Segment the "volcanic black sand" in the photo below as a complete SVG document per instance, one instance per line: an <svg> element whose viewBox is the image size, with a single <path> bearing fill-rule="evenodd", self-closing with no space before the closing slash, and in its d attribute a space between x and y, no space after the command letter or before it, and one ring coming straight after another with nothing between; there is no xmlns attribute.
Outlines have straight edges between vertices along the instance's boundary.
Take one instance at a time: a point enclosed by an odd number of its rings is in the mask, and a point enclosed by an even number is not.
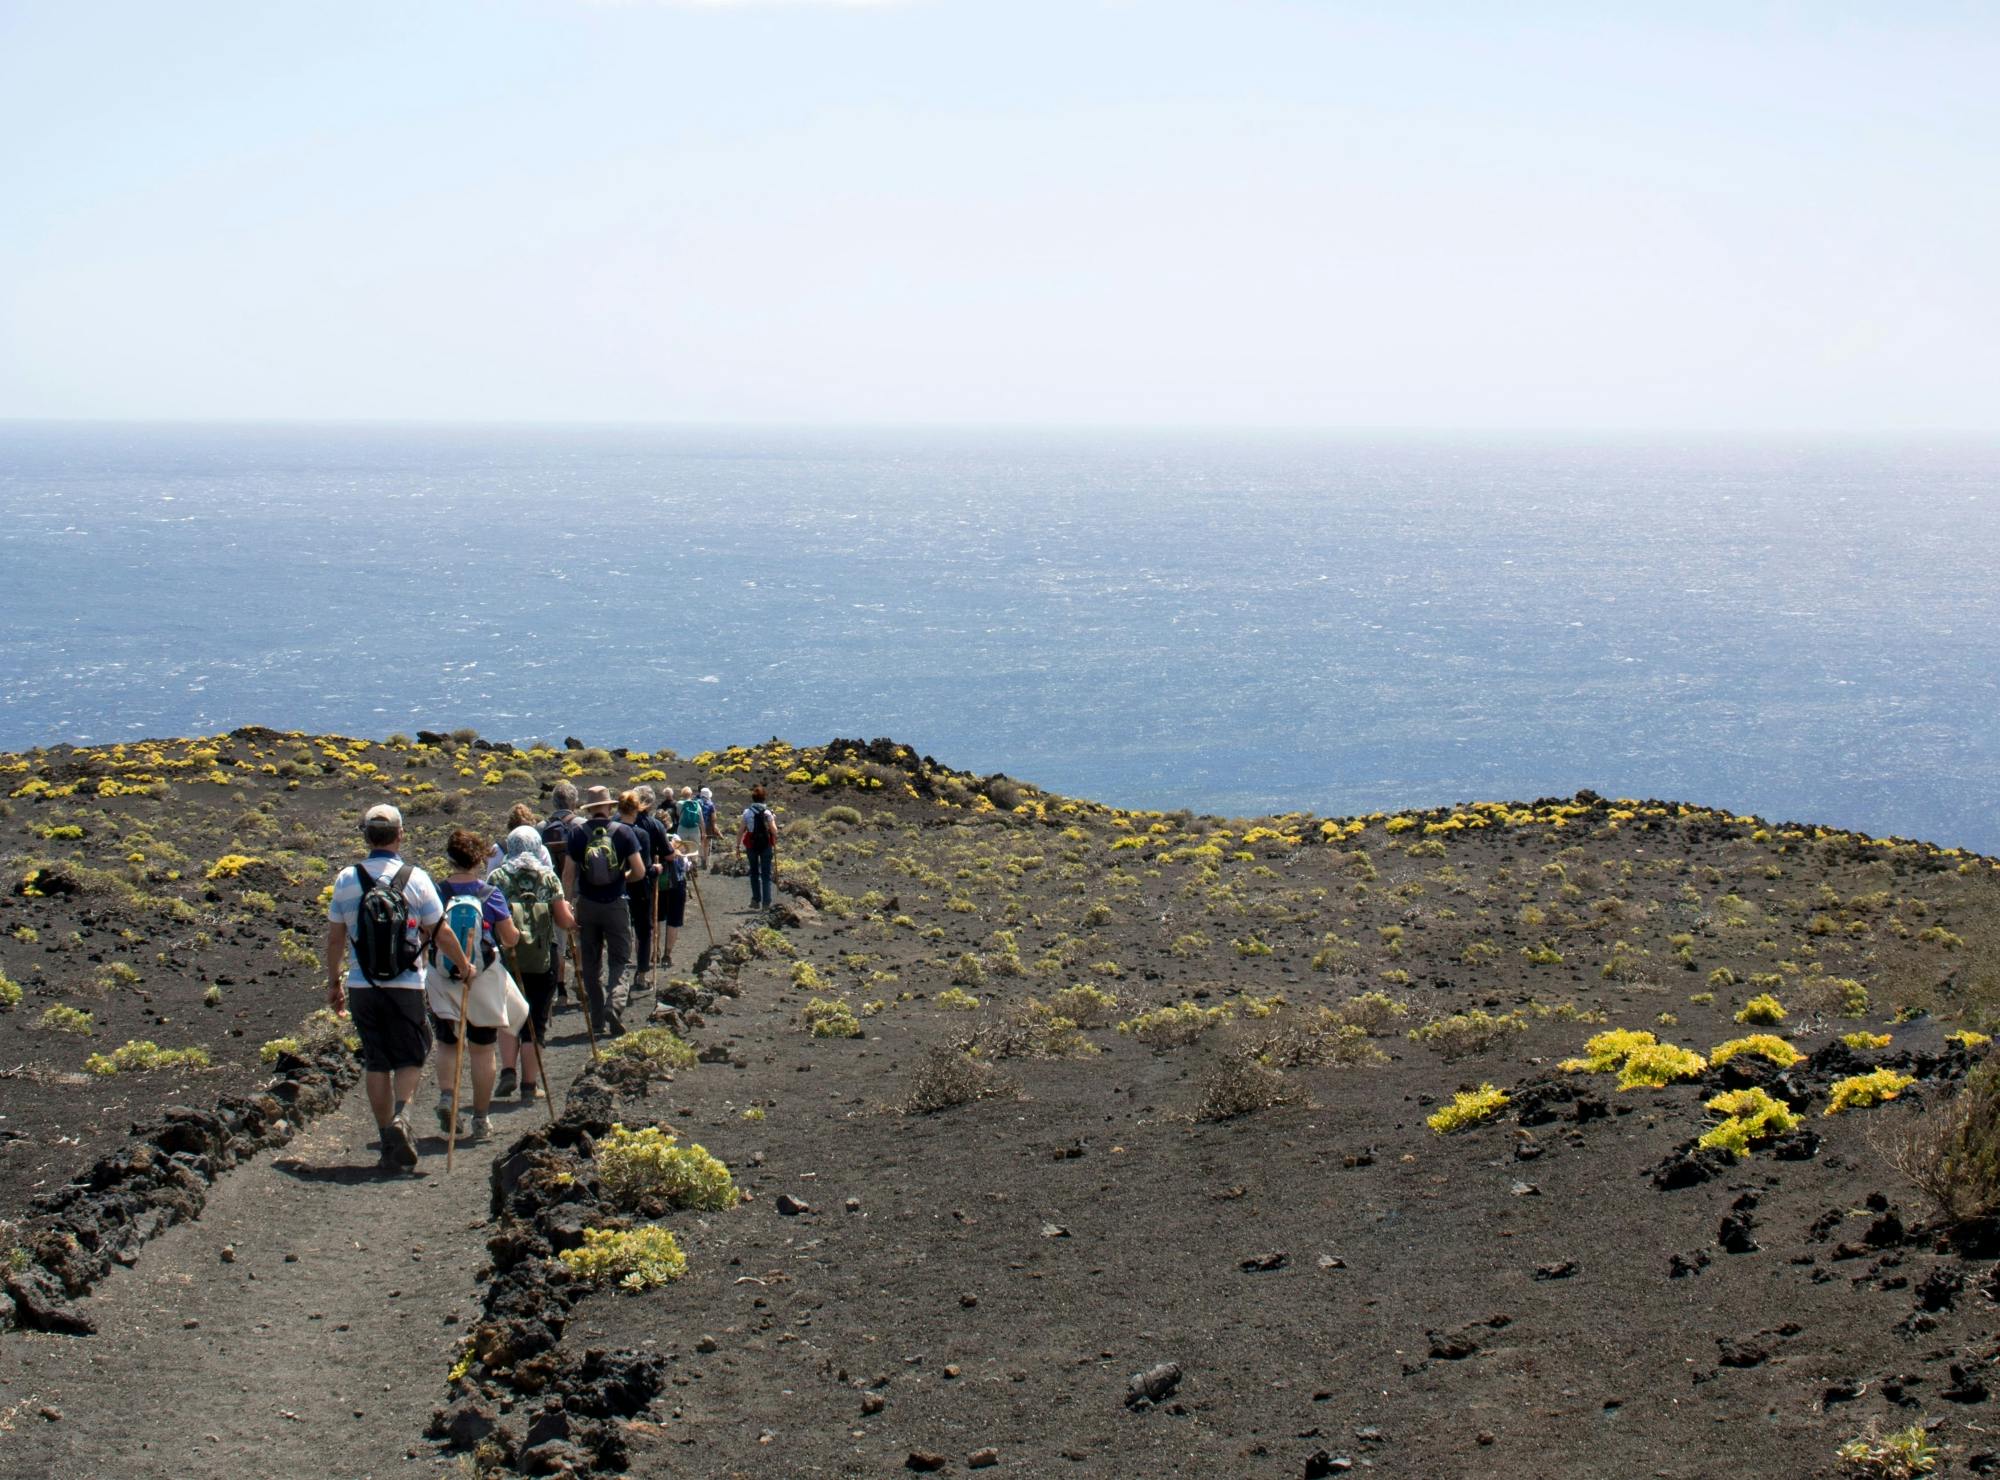
<svg viewBox="0 0 2000 1480"><path fill-rule="evenodd" d="M1991 859L1659 801L1567 798L1338 820L1131 814L949 769L887 742L760 746L705 755L491 747L467 734L370 743L251 730L217 738L0 757L0 967L21 998L0 1010L0 1324L0 1474L392 1476L484 1472L785 1476L984 1471L1043 1476L1836 1476L1844 1440L1925 1425L1942 1475L1998 1470L2000 1238L1989 1223L1948 1225L1890 1162L1898 1139L1942 1113L1983 1059L2000 1003L2000 878ZM575 1011L558 1014L559 1115L517 1106L448 1173L434 1138L415 1177L381 1179L347 1049L301 1023L318 1004L324 891L369 801L398 800L426 862L455 824L486 830L567 773L579 782L713 785L727 817L763 782L782 815L778 910L753 914L734 858L708 876L673 966L659 972L660 1023L687 1040L674 1066L593 1066ZM620 1196L602 1176L613 1127L665 1126L726 1162L737 1190L704 1209ZM679 1279L634 1291L570 1270L587 1230L671 1230L687 1258ZM1716 1060L1653 1089L1572 1064L1608 1030L1635 1030ZM1739 1158L1693 1148L1723 1091L1760 1087L1798 1119ZM93 1073L85 1061L134 1040L205 1051L209 1064ZM1426 1120L1482 1084L1508 1099L1446 1134ZM1881 1068L1894 1099L1828 1114L1840 1083ZM1737 1020L1761 996L1783 1010L1774 1024ZM1782 1040L1730 1056L1713 1050L1753 1033Z"/></svg>

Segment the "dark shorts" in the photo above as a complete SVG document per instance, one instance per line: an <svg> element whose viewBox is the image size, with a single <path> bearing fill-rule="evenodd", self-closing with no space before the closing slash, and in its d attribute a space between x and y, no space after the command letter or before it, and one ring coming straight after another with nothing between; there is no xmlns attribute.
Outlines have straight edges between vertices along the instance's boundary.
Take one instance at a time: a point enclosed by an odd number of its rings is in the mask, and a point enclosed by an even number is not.
<svg viewBox="0 0 2000 1480"><path fill-rule="evenodd" d="M457 1022L432 1015L430 1019L438 1044L449 1046L458 1043ZM468 1024L466 1030L466 1042L473 1046L490 1046L496 1043L499 1031L498 1027L483 1027Z"/></svg>
<svg viewBox="0 0 2000 1480"><path fill-rule="evenodd" d="M546 1042L552 1008L558 989L556 973L552 970L544 973L523 973L519 984L530 1008L529 1020L523 1026L518 1038L522 1043Z"/></svg>
<svg viewBox="0 0 2000 1480"><path fill-rule="evenodd" d="M677 888L669 888L660 890L659 917L669 927L677 929L683 927L689 890L684 886Z"/></svg>
<svg viewBox="0 0 2000 1480"><path fill-rule="evenodd" d="M380 1073L423 1066L430 1052L432 1037L422 988L348 986L347 997L351 1020L361 1043L361 1054L365 1071Z"/></svg>

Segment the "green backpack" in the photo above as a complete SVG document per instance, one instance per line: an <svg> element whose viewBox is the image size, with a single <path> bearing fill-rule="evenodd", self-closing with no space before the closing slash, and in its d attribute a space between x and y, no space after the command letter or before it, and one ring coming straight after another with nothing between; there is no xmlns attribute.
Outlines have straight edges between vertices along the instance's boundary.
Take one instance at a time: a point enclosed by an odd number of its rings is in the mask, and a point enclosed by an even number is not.
<svg viewBox="0 0 2000 1480"><path fill-rule="evenodd" d="M542 975L553 966L555 926L546 888L539 887L526 870L509 869L502 872L501 885L520 938L513 948L514 963L521 975Z"/></svg>

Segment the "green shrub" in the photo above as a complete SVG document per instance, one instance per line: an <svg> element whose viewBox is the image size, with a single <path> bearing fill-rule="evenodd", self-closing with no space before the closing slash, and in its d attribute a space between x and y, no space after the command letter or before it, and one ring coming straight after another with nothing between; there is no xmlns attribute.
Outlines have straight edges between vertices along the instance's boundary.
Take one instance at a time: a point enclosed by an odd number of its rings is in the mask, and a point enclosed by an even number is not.
<svg viewBox="0 0 2000 1480"><path fill-rule="evenodd" d="M1510 1096L1489 1083L1483 1083L1475 1090L1457 1092L1451 1103L1427 1117L1427 1124L1436 1134L1448 1134L1486 1120L1497 1114L1509 1102Z"/></svg>
<svg viewBox="0 0 2000 1480"><path fill-rule="evenodd" d="M602 1284L614 1283L621 1288L634 1292L676 1281L686 1272L686 1258L672 1232L656 1227L633 1230L585 1229L581 1247L562 1251L557 1257L575 1276Z"/></svg>
<svg viewBox="0 0 2000 1480"><path fill-rule="evenodd" d="M176 1050L164 1050L151 1040L131 1040L108 1054L90 1054L83 1067L92 1074L109 1076L124 1072L139 1072L180 1068L197 1069L210 1067L210 1055L199 1046Z"/></svg>
<svg viewBox="0 0 2000 1480"><path fill-rule="evenodd" d="M1524 1031L1527 1025L1525 1018L1518 1012L1494 1015L1479 1008L1469 1012L1453 1014L1436 1019L1408 1032L1407 1037L1412 1042L1432 1048L1448 1060L1483 1051L1512 1034Z"/></svg>
<svg viewBox="0 0 2000 1480"><path fill-rule="evenodd" d="M301 1057L342 1047L351 1052L359 1049L359 1038L351 1032L351 1021L322 1008L309 1015L296 1033L267 1041L260 1048L260 1059L266 1063L274 1063L283 1053Z"/></svg>
<svg viewBox="0 0 2000 1480"><path fill-rule="evenodd" d="M1346 1001L1330 1011L1340 1022L1354 1026L1371 1036L1383 1036L1394 1030L1400 1021L1409 1015L1409 1007L1379 990L1350 996Z"/></svg>
<svg viewBox="0 0 2000 1480"><path fill-rule="evenodd" d="M1766 993L1752 997L1735 1016L1735 1021L1748 1025L1776 1025L1783 1022L1786 1016L1785 1009L1775 996Z"/></svg>
<svg viewBox="0 0 2000 1480"><path fill-rule="evenodd" d="M1531 965L1542 966L1562 965L1565 957L1550 944L1543 943L1533 947L1522 947L1521 954Z"/></svg>
<svg viewBox="0 0 2000 1480"><path fill-rule="evenodd" d="M1752 1143L1790 1132L1801 1123L1800 1117L1760 1087L1722 1093L1707 1101L1707 1108L1723 1115L1725 1119L1702 1136L1698 1143L1701 1147L1726 1150L1741 1158L1749 1154Z"/></svg>
<svg viewBox="0 0 2000 1480"><path fill-rule="evenodd" d="M596 1144L595 1161L607 1193L624 1208L641 1209L656 1206L721 1212L736 1205L740 1195L727 1166L697 1144L682 1145L671 1131L652 1126L633 1131L615 1123L608 1134Z"/></svg>
<svg viewBox="0 0 2000 1480"><path fill-rule="evenodd" d="M1848 1468L1850 1474L1875 1480L1909 1480L1931 1473L1937 1464L1939 1453L1928 1437L1924 1424L1920 1421L1904 1429L1883 1434L1878 1424L1872 1424L1869 1431L1845 1442L1834 1453Z"/></svg>
<svg viewBox="0 0 2000 1480"><path fill-rule="evenodd" d="M1710 1063L1719 1065L1738 1055L1747 1053L1763 1057L1782 1068L1788 1068L1804 1059L1805 1055L1784 1039L1772 1034L1756 1034L1729 1040L1716 1046L1709 1055Z"/></svg>
<svg viewBox="0 0 2000 1480"><path fill-rule="evenodd" d="M845 1000L815 998L810 1000L802 1011L801 1018L811 1036L818 1038L856 1038L862 1036L862 1028Z"/></svg>
<svg viewBox="0 0 2000 1480"><path fill-rule="evenodd" d="M4 971L0 971L0 1010L11 1010L18 1006L23 999L23 989L6 975Z"/></svg>
<svg viewBox="0 0 2000 1480"><path fill-rule="evenodd" d="M829 824L840 824L857 827L863 824L862 814L855 807L844 805L832 805L823 810L820 815L820 821Z"/></svg>
<svg viewBox="0 0 2000 1480"><path fill-rule="evenodd" d="M946 1010L959 1011L968 1011L977 1010L981 1000L958 987L950 987L938 994L934 999L935 1005Z"/></svg>
<svg viewBox="0 0 2000 1480"><path fill-rule="evenodd" d="M1079 984L1053 993L1048 1004L1054 1012L1083 1028L1094 1028L1108 1025L1119 1004L1117 995L1088 984Z"/></svg>
<svg viewBox="0 0 2000 1480"><path fill-rule="evenodd" d="M1232 1011L1226 1004L1207 1009L1192 1001L1185 1001L1141 1013L1117 1025L1117 1031L1156 1047L1171 1047L1193 1042L1205 1033L1229 1020Z"/></svg>
<svg viewBox="0 0 2000 1480"><path fill-rule="evenodd" d="M1831 1087L1829 1104L1823 1114L1829 1116L1854 1108L1869 1108L1894 1099L1914 1081L1913 1077L1887 1069L1878 1069L1867 1073L1838 1080Z"/></svg>
<svg viewBox="0 0 2000 1480"><path fill-rule="evenodd" d="M1703 1056L1671 1044L1656 1044L1636 1049L1627 1056L1618 1076L1617 1089L1623 1091L1638 1088L1662 1088L1673 1081L1696 1077L1706 1069L1707 1063Z"/></svg>
<svg viewBox="0 0 2000 1480"><path fill-rule="evenodd" d="M88 1036L94 1031L94 1018L91 1012L59 1004L46 1008L38 1020L38 1026L43 1029L66 1032Z"/></svg>
<svg viewBox="0 0 2000 1480"><path fill-rule="evenodd" d="M1840 1040L1847 1048L1856 1051L1871 1051L1888 1047L1892 1041L1892 1035L1886 1033L1878 1034L1863 1030L1845 1033Z"/></svg>
<svg viewBox="0 0 2000 1480"><path fill-rule="evenodd" d="M1870 1005L1870 994L1865 985L1855 979L1825 976L1808 976L1795 983L1793 994L1802 1010L1818 1016L1833 1016L1856 1019L1866 1016Z"/></svg>
<svg viewBox="0 0 2000 1480"><path fill-rule="evenodd" d="M699 1061L696 1051L669 1028L647 1027L631 1031L603 1046L600 1057L603 1072L616 1081L670 1075L674 1071L693 1067Z"/></svg>

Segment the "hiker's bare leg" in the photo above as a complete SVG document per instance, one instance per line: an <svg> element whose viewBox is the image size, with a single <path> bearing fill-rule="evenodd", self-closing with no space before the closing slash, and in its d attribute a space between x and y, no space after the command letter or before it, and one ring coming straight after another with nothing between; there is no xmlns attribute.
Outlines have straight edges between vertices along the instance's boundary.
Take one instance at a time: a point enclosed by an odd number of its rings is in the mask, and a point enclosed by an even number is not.
<svg viewBox="0 0 2000 1480"><path fill-rule="evenodd" d="M397 1069L392 1073L370 1071L365 1076L366 1092L378 1129L387 1126L399 1108L406 1105L418 1088L422 1074L422 1066L412 1066Z"/></svg>
<svg viewBox="0 0 2000 1480"><path fill-rule="evenodd" d="M495 1045L468 1045L468 1057L470 1064L474 1114L486 1115L490 1109L497 1071Z"/></svg>
<svg viewBox="0 0 2000 1480"><path fill-rule="evenodd" d="M520 1061L520 1056L523 1045L515 1034L502 1030L498 1039L499 1064L502 1070L511 1070L516 1068Z"/></svg>

